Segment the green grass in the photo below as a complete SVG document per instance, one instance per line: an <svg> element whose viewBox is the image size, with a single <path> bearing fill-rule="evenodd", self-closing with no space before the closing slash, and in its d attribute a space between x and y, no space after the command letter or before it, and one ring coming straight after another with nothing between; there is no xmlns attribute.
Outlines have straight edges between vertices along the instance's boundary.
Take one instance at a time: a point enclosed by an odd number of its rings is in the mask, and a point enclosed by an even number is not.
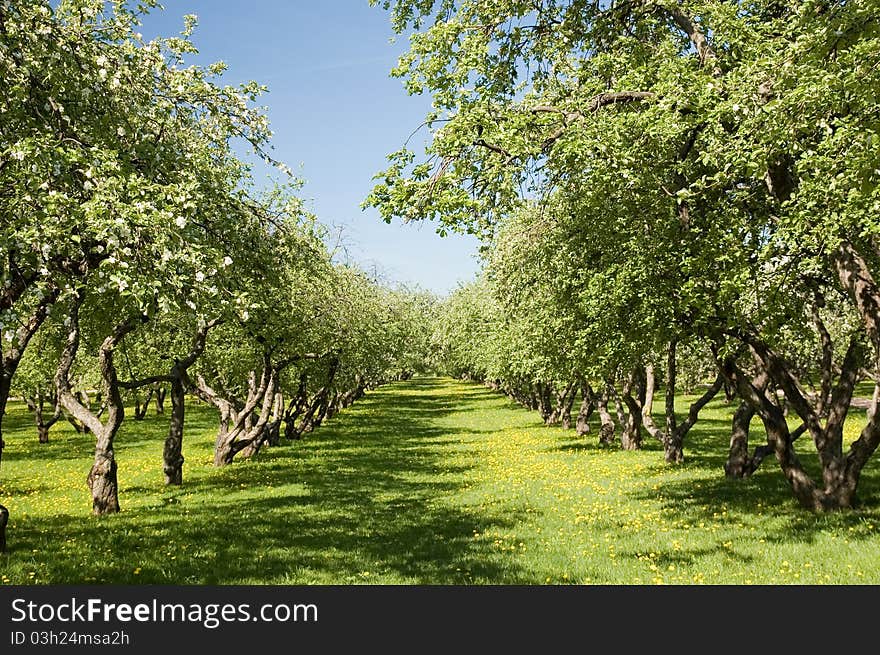
<svg viewBox="0 0 880 655"><path fill-rule="evenodd" d="M579 438L571 431L543 427L537 415L480 386L428 376L378 389L301 441L266 450L255 460L216 470L210 463L216 415L204 406L193 406L188 414L183 488L167 488L162 485L161 454L167 419L158 417L126 422L117 442L122 513L107 517L92 517L86 482L93 444L64 424L55 427L48 445L39 445L26 409L14 403L6 423L8 444L0 471L0 502L11 510L10 553L0 557L0 578L4 584L96 583L223 584L562 584L567 583L880 584L880 473L876 460L868 465L861 484L861 509L817 517L799 508L772 459L749 480L727 481L722 473L732 409L717 399L710 404L686 443L686 464L674 468L663 464L660 446L649 441L641 453L600 449L595 436ZM806 438L798 445L812 467L816 465ZM850 438L858 432L858 415L846 429Z"/></svg>

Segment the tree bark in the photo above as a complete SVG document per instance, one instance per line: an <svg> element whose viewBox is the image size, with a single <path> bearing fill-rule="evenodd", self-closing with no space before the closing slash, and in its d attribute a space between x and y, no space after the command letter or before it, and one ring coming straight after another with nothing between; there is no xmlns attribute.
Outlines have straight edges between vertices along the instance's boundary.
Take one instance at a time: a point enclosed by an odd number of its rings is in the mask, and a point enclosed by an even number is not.
<svg viewBox="0 0 880 655"><path fill-rule="evenodd" d="M550 383L539 381L535 385L539 412L544 423L548 424L552 416L553 412L551 396L552 391Z"/></svg>
<svg viewBox="0 0 880 655"><path fill-rule="evenodd" d="M561 394L557 393L557 406L554 412L557 419L554 423L558 421L562 425L563 429L570 429L571 425L571 412L578 387L577 380L572 380L564 389Z"/></svg>
<svg viewBox="0 0 880 655"><path fill-rule="evenodd" d="M185 424L185 392L193 387L187 371L204 352L209 331L223 321L219 317L206 322L197 329L189 353L182 359L175 359L170 372L172 414L169 426L169 432L163 448L163 472L166 485L182 485L182 469L185 459L182 453L184 422ZM166 388L163 384L156 384L157 413L163 413Z"/></svg>
<svg viewBox="0 0 880 655"><path fill-rule="evenodd" d="M576 433L580 436L586 435L590 433L589 419L594 411L595 405L595 395L589 383L584 380L581 383L582 401L576 421Z"/></svg>
<svg viewBox="0 0 880 655"><path fill-rule="evenodd" d="M103 422L85 406L79 402L70 389L69 374L75 360L80 341L79 311L83 296L79 295L72 300L70 315L70 332L55 375L55 380L59 401L63 407L91 430L96 436L94 463L87 477L87 482L92 494L94 515L102 515L119 511L117 467L113 445L114 438L124 418L124 406L120 393L120 388L114 361L114 350L123 337L133 331L146 317L130 318L118 324L111 335L107 336L102 343L99 354L99 364L106 400L107 420Z"/></svg>
<svg viewBox="0 0 880 655"><path fill-rule="evenodd" d="M268 428L272 414L272 409L274 405L277 381L277 372L272 370L260 403L260 414L257 420L253 422L253 411L245 422L245 426L239 435L232 439L225 450L228 458L223 464L229 464L237 453L243 458L251 458L257 454L268 438Z"/></svg>
<svg viewBox="0 0 880 655"><path fill-rule="evenodd" d="M120 512L118 493L117 466L113 445L113 441L116 430L104 428L97 435L94 462L87 478L87 482L92 494L93 506L93 514L98 515Z"/></svg>
<svg viewBox="0 0 880 655"><path fill-rule="evenodd" d="M54 424L60 419L61 413L61 408L57 398L57 394L47 394L43 388L38 388L33 390L31 395L25 398L25 401L34 418L37 429L39 443L44 444L49 442L49 431ZM47 419L45 417L45 405L47 400L51 400L53 407L53 413L51 417Z"/></svg>
<svg viewBox="0 0 880 655"><path fill-rule="evenodd" d="M749 440L750 424L755 412L754 406L743 399L733 416L729 452L724 466L725 476L733 478L742 478L751 475L760 465L766 456L773 453L772 447L768 445L757 446L754 455L749 454ZM760 374L750 381L755 388L766 395L769 381L766 374Z"/></svg>
<svg viewBox="0 0 880 655"><path fill-rule="evenodd" d="M0 553L6 552L7 548L6 530L8 525L9 513L6 507L0 504Z"/></svg>
<svg viewBox="0 0 880 655"><path fill-rule="evenodd" d="M300 376L299 386L296 395L291 400L284 413L284 435L288 440L299 439L301 435L296 428L296 421L305 409L308 401L307 390L307 375L304 371Z"/></svg>
<svg viewBox="0 0 880 655"><path fill-rule="evenodd" d="M339 359L335 357L331 360L326 383L313 397L307 410L300 421L299 426L295 428L298 436L295 438L300 438L303 434L311 432L320 425L323 414L326 410L327 395L334 380L339 363Z"/></svg>
<svg viewBox="0 0 880 655"><path fill-rule="evenodd" d="M166 387L161 385L157 385L155 391L155 395L156 415L164 415L164 404L166 396L167 391Z"/></svg>
<svg viewBox="0 0 880 655"><path fill-rule="evenodd" d="M669 344L667 355L667 365L665 391L665 426L667 435L672 435L676 429L675 400L677 377L677 340L672 340ZM672 454L676 461L681 461L681 459ZM670 461L667 453L666 462ZM682 455L679 451L678 456Z"/></svg>
<svg viewBox="0 0 880 655"><path fill-rule="evenodd" d="M597 409L600 419L599 444L605 446L610 446L614 444L615 436L615 425L611 414L609 411L608 406L610 399L609 387L607 385L597 400Z"/></svg>
<svg viewBox="0 0 880 655"><path fill-rule="evenodd" d="M274 399L278 372L270 363L269 354L265 352L262 372L258 383L253 370L250 375L248 397L243 407L239 410L234 407L232 403L216 395L200 378L199 388L202 395L221 410L221 428L215 444L214 465L220 467L231 464L238 453L244 451L243 456L253 455L262 443L255 445L263 436L263 432L271 412L271 404ZM260 418L255 421L253 414L261 406Z"/></svg>
<svg viewBox="0 0 880 655"><path fill-rule="evenodd" d="M135 410L133 418L137 421L142 421L145 417L154 392L153 388L149 388L146 399L141 404L139 394L135 393Z"/></svg>
<svg viewBox="0 0 880 655"><path fill-rule="evenodd" d="M616 410L621 427L620 439L622 449L627 450L640 450L641 444L642 408L644 404L646 391L645 387L643 371L641 367L637 367L630 373L619 395L613 386L608 387L614 396Z"/></svg>
<svg viewBox="0 0 880 655"><path fill-rule="evenodd" d="M168 435L165 441L163 449L163 469L165 485L182 485L182 470L184 459L182 452L183 431L185 418L185 389L182 378L178 375L172 380L170 393L171 399L171 416Z"/></svg>
<svg viewBox="0 0 880 655"><path fill-rule="evenodd" d="M831 395L827 418L823 426L818 414L801 391L799 385L784 361L763 342L748 333L737 335L751 348L756 367L782 389L788 401L803 421L803 426L792 434L779 406L747 379L731 359L724 363L725 373L736 382L741 396L750 403L760 417L767 431L768 445L772 447L778 463L796 498L802 506L816 512L820 512L852 507L856 501L856 491L862 467L880 442L880 419L877 415L877 404L880 388L876 384L871 406L868 411L868 420L859 438L852 445L848 454L844 456L842 449L842 431L860 366L860 347L857 337L852 338L840 369L841 373ZM804 468L793 449L793 443L800 431L807 431L811 436L819 456L822 473L821 485L813 480Z"/></svg>
<svg viewBox="0 0 880 655"><path fill-rule="evenodd" d="M362 397L364 392L364 378L359 373L355 379L355 386L350 390L343 394L340 401L341 408L347 408Z"/></svg>
<svg viewBox="0 0 880 655"><path fill-rule="evenodd" d="M662 442L664 450L664 459L667 463L678 464L684 462L684 439L697 420L701 410L723 387L725 376L720 372L714 382L699 399L690 405L687 416L681 424L676 423L675 406L676 365L675 361L676 345L674 341L670 345L667 366L667 378L665 387L665 411L664 430L659 429L654 422L652 414L653 394L655 379L653 366L645 366L646 390L645 401L641 409L642 424L650 435Z"/></svg>
<svg viewBox="0 0 880 655"><path fill-rule="evenodd" d="M748 402L742 401L733 416L729 455L724 466L725 476L732 478L742 478L750 476L758 469L765 458L774 453L772 445L763 444L756 447L754 453L750 455L749 450L749 437L750 423L755 413L754 409Z"/></svg>

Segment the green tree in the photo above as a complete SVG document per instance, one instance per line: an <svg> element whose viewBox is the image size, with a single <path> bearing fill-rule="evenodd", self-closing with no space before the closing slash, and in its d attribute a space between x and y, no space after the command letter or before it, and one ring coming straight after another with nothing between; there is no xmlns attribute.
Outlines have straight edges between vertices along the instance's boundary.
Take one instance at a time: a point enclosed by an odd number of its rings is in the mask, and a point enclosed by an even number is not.
<svg viewBox="0 0 880 655"><path fill-rule="evenodd" d="M852 506L860 471L880 441L872 410L860 439L844 454L841 431L858 372L877 355L878 294L873 277L876 149L871 146L876 127L876 32L870 8L845 3L717 2L523 3L512 0L426 3L402 0L388 3L396 30L419 29L396 71L412 93L430 92L436 109L425 121L432 134L424 161L406 148L394 154L367 201L386 217L439 218L442 229L466 229L492 239L499 226L526 201L555 202L554 219L562 224L552 245L576 253L574 269L585 261L576 248L585 246L599 259L588 260L591 276L576 272L565 278L597 308L590 314L605 341L633 352L638 368L650 354L675 354L674 345L690 339L704 340L715 351L719 368L762 419L773 452L799 503L816 510ZM830 408L816 407L827 395L812 396L803 389L782 349L799 330L813 338L811 313L843 290L862 319L862 328L844 335L843 358L815 363L831 392ZM799 461L782 411L743 370L748 367L782 391L810 435L823 467L821 482L813 479ZM666 430L656 429L674 460L680 451L675 415L667 409Z"/></svg>

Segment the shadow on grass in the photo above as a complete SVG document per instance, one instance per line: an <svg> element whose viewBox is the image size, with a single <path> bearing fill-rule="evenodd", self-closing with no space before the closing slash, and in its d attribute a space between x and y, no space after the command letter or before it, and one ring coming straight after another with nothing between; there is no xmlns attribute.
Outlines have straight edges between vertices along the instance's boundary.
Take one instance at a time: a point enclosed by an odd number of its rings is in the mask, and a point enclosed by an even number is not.
<svg viewBox="0 0 880 655"><path fill-rule="evenodd" d="M300 441L265 450L257 460L212 470L200 463L181 488L162 489L139 486L122 487L123 512L116 516L86 519L64 514L22 520L16 528L10 556L33 560L41 565L39 582L66 583L88 582L137 584L326 583L369 583L381 578L407 584L531 583L536 581L508 560L501 560L492 546L473 539L474 533L510 527L524 518L513 512L450 507L442 498L466 485L469 466L448 463L448 448L468 448L453 430L436 425L437 418L479 402L480 394L445 394L441 381L425 377L369 393L363 400ZM185 444L189 461L205 462L210 453L209 440ZM126 510L126 494L155 493L156 502Z"/></svg>
<svg viewBox="0 0 880 655"><path fill-rule="evenodd" d="M750 477L739 479L725 477L716 458L697 456L675 470L688 470L694 473L689 479L667 480L658 492L650 492L643 489L633 495L638 500L656 500L660 497L664 508L685 520L710 522L718 519L719 512L725 511L730 521L743 521L761 525L763 536L768 542L789 543L795 541L811 544L820 533L831 531L840 533L844 532L853 540L867 539L876 537L869 520L880 520L880 477L875 468L864 470L859 484L858 503L854 509L816 515L799 506L773 456L765 460L761 468ZM817 456L802 456L806 468L818 471Z"/></svg>

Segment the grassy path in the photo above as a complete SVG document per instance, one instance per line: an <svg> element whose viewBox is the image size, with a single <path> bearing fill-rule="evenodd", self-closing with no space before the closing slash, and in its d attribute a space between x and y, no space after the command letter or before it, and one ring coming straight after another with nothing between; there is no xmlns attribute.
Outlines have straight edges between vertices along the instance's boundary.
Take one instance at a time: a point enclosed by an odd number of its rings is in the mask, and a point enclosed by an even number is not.
<svg viewBox="0 0 880 655"><path fill-rule="evenodd" d="M264 451L257 460L215 470L210 464L215 418L209 409L195 406L187 418L185 486L172 490L161 485L161 449L167 423L163 417L127 422L117 444L123 513L102 519L92 517L85 483L92 443L66 427L52 434L52 443L41 447L22 407L13 408L0 480L0 501L11 509L10 554L0 558L2 583L101 583L270 584L697 583L880 583L880 478L876 461L868 468L862 489L868 509L818 518L797 508L772 461L748 481L726 481L721 472L731 409L714 402L687 447L685 466L668 468L653 443L643 452L628 453L598 449L595 437L577 438L573 431L542 427L536 415L481 387L440 378L422 378L377 389L304 440Z"/></svg>

